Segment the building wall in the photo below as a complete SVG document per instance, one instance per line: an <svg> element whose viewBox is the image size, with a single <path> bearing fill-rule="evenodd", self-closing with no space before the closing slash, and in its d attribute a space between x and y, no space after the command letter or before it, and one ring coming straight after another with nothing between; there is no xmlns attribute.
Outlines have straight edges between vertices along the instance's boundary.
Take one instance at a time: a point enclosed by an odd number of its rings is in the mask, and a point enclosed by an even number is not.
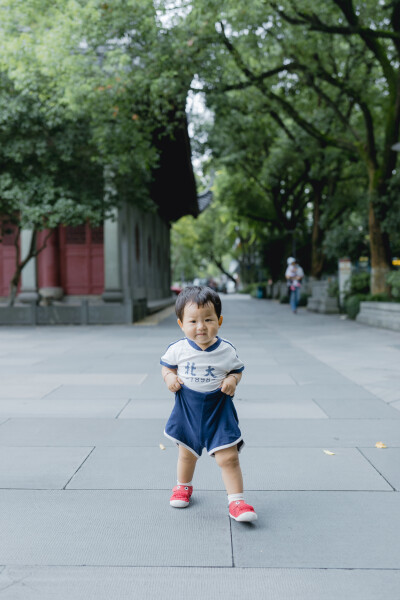
<svg viewBox="0 0 400 600"><path fill-rule="evenodd" d="M30 272L23 270L20 301L36 301L41 291L48 296L56 292L64 296L101 296L111 310L111 304L132 302L134 319L139 318L146 313L146 304L153 302L153 311L157 301L170 297L170 226L155 212L144 212L133 206L125 205L116 211L116 220L107 221L103 227L91 228L88 224L77 227L59 227L49 236L49 231L39 232L37 242L40 247L46 238L46 247L30 265ZM9 282L15 269L15 248L12 244L13 239L6 237L0 245L0 294L4 296L8 295ZM25 237L29 238L29 232L24 232Z"/></svg>
<svg viewBox="0 0 400 600"><path fill-rule="evenodd" d="M120 216L120 235L122 255L123 280L127 295L134 300L145 300L150 301L165 298L170 295L170 244L169 225L163 221L157 213L143 212L136 207L126 206Z"/></svg>

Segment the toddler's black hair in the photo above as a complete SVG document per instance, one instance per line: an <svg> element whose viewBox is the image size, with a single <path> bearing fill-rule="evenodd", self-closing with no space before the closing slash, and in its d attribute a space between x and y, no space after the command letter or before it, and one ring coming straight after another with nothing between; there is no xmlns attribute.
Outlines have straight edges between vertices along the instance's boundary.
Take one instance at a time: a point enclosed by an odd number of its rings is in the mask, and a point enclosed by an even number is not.
<svg viewBox="0 0 400 600"><path fill-rule="evenodd" d="M218 320L221 315L221 300L218 294L210 288L206 286L188 286L183 289L178 296L175 305L175 311L178 318L183 322L184 309L187 303L192 303L196 304L201 307L211 303L214 307Z"/></svg>

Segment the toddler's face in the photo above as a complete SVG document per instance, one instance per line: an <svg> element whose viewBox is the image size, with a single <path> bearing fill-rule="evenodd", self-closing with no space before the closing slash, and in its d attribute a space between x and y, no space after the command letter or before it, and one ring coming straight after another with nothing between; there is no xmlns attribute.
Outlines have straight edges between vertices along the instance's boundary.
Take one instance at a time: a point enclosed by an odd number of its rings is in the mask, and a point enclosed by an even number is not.
<svg viewBox="0 0 400 600"><path fill-rule="evenodd" d="M217 333L222 323L223 317L218 318L213 304L208 304L201 307L193 303L189 303L184 307L183 322L178 318L178 323L187 338L195 342L200 348L204 350L215 342Z"/></svg>

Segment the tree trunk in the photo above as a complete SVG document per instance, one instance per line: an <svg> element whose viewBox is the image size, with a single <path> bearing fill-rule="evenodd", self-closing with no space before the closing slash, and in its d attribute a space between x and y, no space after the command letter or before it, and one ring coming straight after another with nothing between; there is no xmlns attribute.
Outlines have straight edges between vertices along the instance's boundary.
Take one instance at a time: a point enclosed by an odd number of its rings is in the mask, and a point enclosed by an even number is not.
<svg viewBox="0 0 400 600"><path fill-rule="evenodd" d="M314 194L313 203L313 216L312 239L311 273L311 276L320 279L322 273L324 262L324 257L322 247L323 232L320 226L321 204L321 200L323 185L319 184L320 185L313 185Z"/></svg>
<svg viewBox="0 0 400 600"><path fill-rule="evenodd" d="M16 270L10 283L10 289L8 301L8 306L12 306L14 305L18 289L18 286L22 270L23 267L19 264Z"/></svg>
<svg viewBox="0 0 400 600"><path fill-rule="evenodd" d="M227 276L230 280L236 284L236 281L234 277L227 271L223 268L222 262L217 259L214 256L212 259L217 267L219 268L221 272Z"/></svg>
<svg viewBox="0 0 400 600"><path fill-rule="evenodd" d="M390 264L388 256L387 237L382 231L381 224L376 212L374 205L374 200L379 194L378 190L379 186L380 172L375 164L370 164L368 169L369 179L369 214L368 212L371 265L370 290L372 294L388 293L388 287L386 283L386 276L390 269Z"/></svg>
<svg viewBox="0 0 400 600"><path fill-rule="evenodd" d="M387 260L385 242L384 237L379 220L378 220L374 209L373 200L370 198L369 207L369 231L370 243L371 265L371 293L374 294L384 293L388 291L386 280L386 276L389 271L390 267Z"/></svg>
<svg viewBox="0 0 400 600"><path fill-rule="evenodd" d="M20 257L20 253L18 244L18 240L20 236L20 229L18 235L15 242L16 248L16 269L12 279L10 283L10 292L8 302L8 306L12 306L14 305L22 270L26 265L33 257L37 255L36 244L37 235L37 231L33 229L30 246L27 256L21 262ZM47 236L43 245L40 250L44 248L46 244L47 240L49 236Z"/></svg>

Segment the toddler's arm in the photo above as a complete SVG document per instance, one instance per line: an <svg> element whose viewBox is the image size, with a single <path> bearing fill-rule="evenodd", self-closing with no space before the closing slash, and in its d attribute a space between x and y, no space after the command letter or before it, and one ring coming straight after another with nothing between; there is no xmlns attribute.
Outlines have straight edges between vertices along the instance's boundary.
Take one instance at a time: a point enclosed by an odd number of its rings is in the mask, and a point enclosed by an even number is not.
<svg viewBox="0 0 400 600"><path fill-rule="evenodd" d="M242 373L231 373L226 376L222 383L221 387L221 391L226 394L230 396L233 396L236 390L237 385L240 381L242 377Z"/></svg>
<svg viewBox="0 0 400 600"><path fill-rule="evenodd" d="M162 366L161 372L164 380L168 388L172 392L177 392L181 387L182 381L178 378L177 374L177 370L169 369L168 367Z"/></svg>

